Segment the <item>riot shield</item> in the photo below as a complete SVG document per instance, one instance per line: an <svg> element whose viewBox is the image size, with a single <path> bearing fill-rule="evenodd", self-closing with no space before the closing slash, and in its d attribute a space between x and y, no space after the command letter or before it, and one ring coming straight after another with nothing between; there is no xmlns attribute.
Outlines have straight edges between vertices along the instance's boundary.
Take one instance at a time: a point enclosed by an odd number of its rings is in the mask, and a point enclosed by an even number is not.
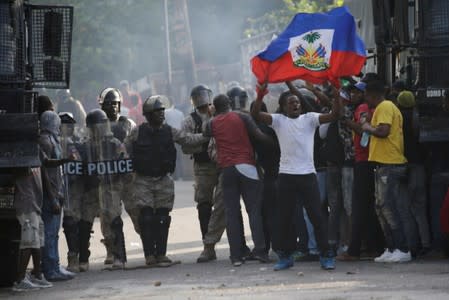
<svg viewBox="0 0 449 300"><path fill-rule="evenodd" d="M77 124L71 123L62 123L61 126L61 139L60 139L63 157L67 158L71 158L74 160L64 164L63 169L65 187L64 216L70 216L79 222L81 215L81 205L84 192L83 163L83 147L82 140L85 138L79 135L80 130L78 128Z"/></svg>
<svg viewBox="0 0 449 300"><path fill-rule="evenodd" d="M116 259L123 263L126 262L126 256L123 232L123 223L121 217L122 208L121 203L121 196L123 177L132 170L129 160L126 160L127 156L125 147L118 139L113 136L109 121L92 124L89 124L88 131L89 134L85 144L86 154L85 172L86 184L88 190L86 194L89 199L95 199L98 201L102 232L104 237L104 243L108 252Z"/></svg>

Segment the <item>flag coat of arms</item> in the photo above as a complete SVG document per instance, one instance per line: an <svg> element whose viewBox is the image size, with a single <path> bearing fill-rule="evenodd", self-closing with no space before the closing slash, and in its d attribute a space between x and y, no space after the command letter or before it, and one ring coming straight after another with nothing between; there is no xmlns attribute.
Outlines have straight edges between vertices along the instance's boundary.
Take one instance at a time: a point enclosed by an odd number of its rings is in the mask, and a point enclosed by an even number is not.
<svg viewBox="0 0 449 300"><path fill-rule="evenodd" d="M354 19L346 7L338 7L326 13L298 13L285 30L262 51L251 60L251 67L259 83L275 83L299 79L318 84L328 80L338 85L338 77L350 76L359 74L366 60L366 52L364 44L356 32Z"/></svg>

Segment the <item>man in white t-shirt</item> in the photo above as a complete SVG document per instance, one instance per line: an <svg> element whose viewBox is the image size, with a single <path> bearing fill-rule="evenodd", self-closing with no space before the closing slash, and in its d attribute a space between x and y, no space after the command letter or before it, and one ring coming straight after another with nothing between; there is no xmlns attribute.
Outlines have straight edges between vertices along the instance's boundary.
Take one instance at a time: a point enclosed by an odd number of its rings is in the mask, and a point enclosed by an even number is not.
<svg viewBox="0 0 449 300"><path fill-rule="evenodd" d="M332 112L328 114L311 113L301 114L301 96L289 91L283 93L280 97L286 99L283 110L287 114L268 114L260 111L263 98L267 91L265 85L259 87L256 102L251 112L254 118L259 121L271 126L275 131L279 141L281 151L278 192L274 231L276 234L273 238L273 248L279 256L279 261L274 265L274 270L280 270L287 269L293 266L292 254L295 250L296 238L295 228L292 224L295 217L295 209L298 200L300 206L305 208L314 228L320 252L320 258L321 268L329 270L335 268L335 252L329 248L326 223L320 209L320 198L313 157L314 141L315 132L320 124L328 123L338 119L341 108L341 101L336 90L335 91L337 101L334 102Z"/></svg>

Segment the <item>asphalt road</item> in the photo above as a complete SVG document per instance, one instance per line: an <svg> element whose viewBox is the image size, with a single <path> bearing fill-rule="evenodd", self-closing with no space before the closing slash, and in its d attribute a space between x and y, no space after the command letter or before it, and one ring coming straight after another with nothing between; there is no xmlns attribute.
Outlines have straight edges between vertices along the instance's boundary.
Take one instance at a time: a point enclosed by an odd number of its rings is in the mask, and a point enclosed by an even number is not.
<svg viewBox="0 0 449 300"><path fill-rule="evenodd" d="M196 259L202 248L200 233L193 197L192 181L176 182L176 200L169 240L168 253L171 258L182 262L169 268L158 268L114 271L103 270L105 250L100 242L101 234L98 221L94 225L95 232L91 241L91 271L80 274L72 281L56 283L53 288L25 293L14 293L7 289L0 289L0 299L64 299L221 299L405 299L449 299L449 260L424 260L403 264L381 264L365 262L338 263L335 271L324 271L319 268L318 262L296 263L290 270L279 272L272 271L272 264L263 264L256 262L249 262L238 268L233 267L228 259L228 248L225 236L218 246L218 261L204 264L197 264ZM129 268L145 265L140 239L133 229L130 219L124 216L125 232ZM66 265L65 254L67 250L64 236L61 230L60 239L61 264ZM247 240L250 245L249 230L246 226Z"/></svg>

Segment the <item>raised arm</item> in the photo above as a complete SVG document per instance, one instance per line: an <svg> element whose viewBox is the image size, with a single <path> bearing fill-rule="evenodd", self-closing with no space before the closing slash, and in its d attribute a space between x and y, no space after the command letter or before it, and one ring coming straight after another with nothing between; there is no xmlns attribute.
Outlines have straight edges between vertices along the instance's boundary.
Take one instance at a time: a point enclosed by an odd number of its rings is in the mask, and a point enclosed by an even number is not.
<svg viewBox="0 0 449 300"><path fill-rule="evenodd" d="M320 124L329 123L335 121L339 119L341 115L341 110L343 105L342 103L342 99L339 95L339 91L335 88L333 88L333 98L334 100L332 105L332 109L330 113L320 115L319 120Z"/></svg>
<svg viewBox="0 0 449 300"><path fill-rule="evenodd" d="M315 112L319 111L319 107L318 106L311 103L306 99L292 82L288 81L285 82L289 89L291 93L298 97L298 98L304 105L305 110L308 112Z"/></svg>
<svg viewBox="0 0 449 300"><path fill-rule="evenodd" d="M257 89L257 97L252 109L251 110L251 115L256 121L264 123L268 125L272 125L272 118L270 114L261 111L261 108L264 96L268 93L267 86L266 82L265 84L259 86L258 84Z"/></svg>

